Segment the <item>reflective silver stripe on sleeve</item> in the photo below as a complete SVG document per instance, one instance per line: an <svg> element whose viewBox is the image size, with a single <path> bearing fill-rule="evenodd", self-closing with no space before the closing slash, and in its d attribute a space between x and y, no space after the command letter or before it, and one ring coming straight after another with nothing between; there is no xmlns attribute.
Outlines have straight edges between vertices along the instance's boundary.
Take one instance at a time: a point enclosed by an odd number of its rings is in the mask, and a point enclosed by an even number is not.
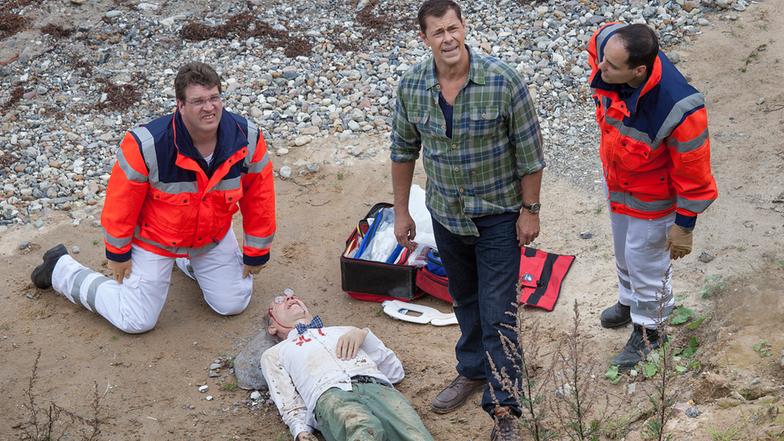
<svg viewBox="0 0 784 441"><path fill-rule="evenodd" d="M81 286L84 281L93 271L86 269L81 269L77 271L73 285L70 294L72 298L73 303L84 306L83 305L80 294L80 290Z"/></svg>
<svg viewBox="0 0 784 441"><path fill-rule="evenodd" d="M101 275L93 280L90 284L87 291L87 296L86 300L88 308L93 312L97 312L95 306L95 299L99 286L107 282L112 281L108 277Z"/></svg>
<svg viewBox="0 0 784 441"><path fill-rule="evenodd" d="M274 234L266 237L261 237L253 236L248 234L244 234L244 245L247 246L260 249L268 248L273 242Z"/></svg>
<svg viewBox="0 0 784 441"><path fill-rule="evenodd" d="M209 191L223 190L221 191L230 190L234 190L240 188L241 184L241 178L239 177L229 179L225 179L221 181Z"/></svg>
<svg viewBox="0 0 784 441"><path fill-rule="evenodd" d="M625 137L631 138L635 140L643 143L649 146L652 150L656 150L659 144L654 144L653 142L647 133L640 131L635 128L624 125L623 121L607 116L606 115L605 121L610 125L616 128Z"/></svg>
<svg viewBox="0 0 784 441"><path fill-rule="evenodd" d="M196 193L198 190L196 182L173 182L169 183L161 182L156 179L150 184L155 188L163 192L171 194L190 193Z"/></svg>
<svg viewBox="0 0 784 441"><path fill-rule="evenodd" d="M700 213L704 211L711 205L714 200L713 199L707 200L698 200L688 199L678 196L677 199L677 207L685 209L695 213Z"/></svg>
<svg viewBox="0 0 784 441"><path fill-rule="evenodd" d="M703 145L708 138L708 129L706 128L701 134L694 138L688 141L682 142L677 140L673 138L669 138L667 142L669 146L675 147L679 153L686 153L696 149Z"/></svg>
<svg viewBox="0 0 784 441"><path fill-rule="evenodd" d="M108 232L104 231L104 237L107 243L117 248L121 248L131 243L132 239L132 235L126 238L118 238L111 235Z"/></svg>
<svg viewBox="0 0 784 441"><path fill-rule="evenodd" d="M251 164L248 168L248 173L260 173L267 165L270 161L269 155L267 151L260 161Z"/></svg>
<svg viewBox="0 0 784 441"><path fill-rule="evenodd" d="M141 148L145 163L146 163L148 171L148 179L153 182L158 181L158 173L157 154L156 154L154 138L150 132L146 127L140 126L132 130L141 143Z"/></svg>
<svg viewBox="0 0 784 441"><path fill-rule="evenodd" d="M659 142L671 134L671 133L680 122L685 114L697 107L704 106L704 98L702 94L698 92L679 100L673 107L663 122L658 132L657 133L655 142L658 144Z"/></svg>
<svg viewBox="0 0 784 441"><path fill-rule="evenodd" d="M247 119L247 137L248 141L247 150L248 152L245 158L244 163L245 167L249 167L255 153L256 148L258 140L258 127L254 123Z"/></svg>
<svg viewBox="0 0 784 441"><path fill-rule="evenodd" d="M634 197L628 193L611 191L609 195L611 202L620 203L636 210L651 212L662 211L667 209L673 207L674 203L673 199L669 199L654 201L643 201Z"/></svg>
<svg viewBox="0 0 784 441"><path fill-rule="evenodd" d="M144 175L135 170L127 161L124 155L124 152L122 148L117 148L117 162L120 168L125 174L128 179L135 182L146 182L148 177Z"/></svg>
<svg viewBox="0 0 784 441"><path fill-rule="evenodd" d="M605 42L609 36L617 30L627 25L622 23L618 23L613 25L607 26L599 32L596 38L597 62L601 62L603 59L603 49Z"/></svg>

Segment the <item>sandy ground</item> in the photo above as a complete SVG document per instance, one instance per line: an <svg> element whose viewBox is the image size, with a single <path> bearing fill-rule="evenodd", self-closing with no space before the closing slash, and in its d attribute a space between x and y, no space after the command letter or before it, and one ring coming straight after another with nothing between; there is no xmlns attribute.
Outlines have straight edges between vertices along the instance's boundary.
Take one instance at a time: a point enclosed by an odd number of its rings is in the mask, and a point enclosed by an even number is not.
<svg viewBox="0 0 784 441"><path fill-rule="evenodd" d="M0 307L4 313L0 317L0 439L19 439L19 425L31 417L22 406L37 351L41 353L35 390L40 407L51 401L80 415L89 415L94 383L101 394L102 439L145 440L173 439L289 439L274 407L248 405L248 392L220 386L234 382L231 376L208 378L208 367L215 358L234 356L260 328L268 300L289 286L329 322L371 327L400 356L408 374L398 389L408 396L437 440L487 440L492 422L478 407L479 394L454 413L441 416L427 411L431 398L454 374L454 344L458 336L457 327L435 328L397 322L381 314L379 305L351 300L340 289L339 257L351 227L375 201L392 201L385 139L364 139L366 145L382 148L377 157L337 166L324 165L318 173L277 181L279 228L270 264L254 282L255 293L247 312L232 318L216 316L203 301L196 284L175 270L168 300L155 330L143 335L124 335L99 317L47 291L38 292L29 282L29 272L39 262L41 251L59 242L82 249L77 258L88 266L105 269L100 230L87 221L73 227L66 213L53 213L43 230L27 227L9 230L0 236ZM669 426L678 439L781 439L784 426L778 413L782 370L777 364L784 342L781 332L784 249L784 94L781 90L784 24L783 0L772 0L752 5L736 22L717 19L695 40L676 48L682 59L679 67L707 97L714 167L721 197L697 223L694 254L675 263L675 286L682 303L712 317L700 332L703 372L685 377L679 401L695 398L704 414L694 419L678 416ZM600 310L615 301L615 276L607 211L597 190L579 188L551 173L544 179L541 249L578 255L556 309L551 314L532 309L524 314L539 319L543 330L539 337L546 347L569 326L573 301L579 301L591 352L603 373L609 357L623 346L630 329L607 331L597 325ZM336 140L326 139L292 151L290 159L326 156ZM762 398L722 405L747 383L769 388ZM764 339L770 343L772 356L763 358L751 348ZM706 302L700 294L719 276L723 282ZM640 422L632 423L626 439L639 439ZM448 304L430 298L421 302L448 312ZM696 260L702 250L717 256L708 264ZM623 394L624 387L600 380L607 390ZM210 386L211 402L196 390L202 383ZM725 392L702 393L724 380ZM33 243L32 251L19 251L16 246L25 240ZM592 231L593 239L579 239L581 231ZM421 169L414 180L424 185Z"/></svg>

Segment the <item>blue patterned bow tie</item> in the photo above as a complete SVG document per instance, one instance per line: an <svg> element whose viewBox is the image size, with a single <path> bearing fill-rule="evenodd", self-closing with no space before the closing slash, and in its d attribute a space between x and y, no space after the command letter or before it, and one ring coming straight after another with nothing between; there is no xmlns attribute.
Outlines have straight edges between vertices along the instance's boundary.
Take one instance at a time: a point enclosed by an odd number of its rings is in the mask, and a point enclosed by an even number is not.
<svg viewBox="0 0 784 441"><path fill-rule="evenodd" d="M295 324L295 328L300 336L304 334L307 329L312 329L323 328L323 323L318 315L312 318L311 322L307 324L299 323Z"/></svg>

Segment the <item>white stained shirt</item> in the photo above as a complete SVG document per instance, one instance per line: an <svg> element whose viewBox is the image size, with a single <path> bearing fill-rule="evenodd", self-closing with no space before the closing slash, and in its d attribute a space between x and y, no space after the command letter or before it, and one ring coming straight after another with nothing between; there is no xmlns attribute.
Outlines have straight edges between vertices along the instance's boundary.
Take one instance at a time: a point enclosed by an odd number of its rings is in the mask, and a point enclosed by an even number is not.
<svg viewBox="0 0 784 441"><path fill-rule="evenodd" d="M359 375L370 376L389 383L397 383L403 379L404 373L400 360L372 332L368 333L356 356L350 360L340 360L336 354L337 341L341 336L355 327L334 326L318 329L308 329L301 336L293 329L286 339L262 353L261 368L272 398L284 422L288 426L293 437L304 431L309 432L318 427L314 417L314 410L318 399L329 388L336 387L347 391L352 390L351 377Z"/></svg>

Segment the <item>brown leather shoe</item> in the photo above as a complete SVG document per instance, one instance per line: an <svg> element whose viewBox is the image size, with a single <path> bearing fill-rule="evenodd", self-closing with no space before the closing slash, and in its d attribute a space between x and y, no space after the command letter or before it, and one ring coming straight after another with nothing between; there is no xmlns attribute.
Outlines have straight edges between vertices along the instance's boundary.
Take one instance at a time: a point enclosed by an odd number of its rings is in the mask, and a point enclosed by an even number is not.
<svg viewBox="0 0 784 441"><path fill-rule="evenodd" d="M476 380L472 380L458 374L456 378L434 398L431 404L431 410L436 413L443 414L448 413L456 409L463 404L472 393L486 384L486 380L482 379Z"/></svg>
<svg viewBox="0 0 784 441"><path fill-rule="evenodd" d="M494 416L495 423L491 435L491 441L521 441L523 440L520 426L518 418L510 411L508 407L497 407Z"/></svg>

